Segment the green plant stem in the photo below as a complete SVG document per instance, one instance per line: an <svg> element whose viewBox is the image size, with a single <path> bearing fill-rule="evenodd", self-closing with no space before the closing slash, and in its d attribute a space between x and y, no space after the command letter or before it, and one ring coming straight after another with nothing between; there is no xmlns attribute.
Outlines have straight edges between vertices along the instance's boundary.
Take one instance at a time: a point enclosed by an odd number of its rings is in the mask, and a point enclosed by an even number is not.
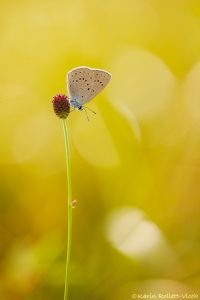
<svg viewBox="0 0 200 300"><path fill-rule="evenodd" d="M66 122L66 120L62 118L62 122L64 134L65 149L66 155L67 177L68 200L68 206L67 213L68 217L67 232L67 251L66 266L65 281L64 300L67 300L68 298L69 279L70 259L71 252L72 232L72 189L71 170L70 151L69 143L68 130Z"/></svg>

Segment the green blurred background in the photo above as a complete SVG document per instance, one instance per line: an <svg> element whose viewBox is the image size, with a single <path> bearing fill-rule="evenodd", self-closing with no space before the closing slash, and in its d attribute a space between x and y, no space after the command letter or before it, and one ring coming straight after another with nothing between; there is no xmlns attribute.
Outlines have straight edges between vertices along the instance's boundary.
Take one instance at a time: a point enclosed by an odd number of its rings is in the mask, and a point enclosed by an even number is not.
<svg viewBox="0 0 200 300"><path fill-rule="evenodd" d="M112 73L113 77L107 88L88 105L97 112L96 116L92 114L88 123L84 113L74 112L69 117L70 138L73 175L73 197L78 201L74 212L73 243L70 284L70 299L113 300L129 300L137 293L198 293L200 285L200 205L200 8L200 0L122 0L21 1L8 1L1 1L0 24L1 39L0 122L1 127L0 144L0 300L52 300L63 299L66 246L66 228L67 224L65 156L61 121L53 114L51 100L56 93L67 93L65 79L67 71L81 65L106 69Z"/></svg>

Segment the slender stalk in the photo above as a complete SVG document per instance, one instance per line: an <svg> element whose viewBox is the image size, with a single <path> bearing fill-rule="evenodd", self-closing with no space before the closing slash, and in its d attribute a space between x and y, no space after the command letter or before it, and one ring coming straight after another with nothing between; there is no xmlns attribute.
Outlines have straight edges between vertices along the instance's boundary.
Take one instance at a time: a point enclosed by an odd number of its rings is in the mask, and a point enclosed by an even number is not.
<svg viewBox="0 0 200 300"><path fill-rule="evenodd" d="M70 151L69 143L68 130L66 122L66 120L62 118L62 122L64 134L65 149L66 155L66 159L67 175L67 179L68 199L68 208L67 212L68 216L67 233L67 251L66 266L65 281L64 300L67 300L68 298L69 279L70 259L71 251L72 231L72 189L71 170Z"/></svg>

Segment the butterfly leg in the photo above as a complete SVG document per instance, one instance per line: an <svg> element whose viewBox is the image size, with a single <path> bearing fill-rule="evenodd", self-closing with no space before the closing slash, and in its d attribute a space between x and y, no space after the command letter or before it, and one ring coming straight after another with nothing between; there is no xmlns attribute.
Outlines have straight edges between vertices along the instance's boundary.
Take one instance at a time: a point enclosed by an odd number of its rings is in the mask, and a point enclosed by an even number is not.
<svg viewBox="0 0 200 300"><path fill-rule="evenodd" d="M75 109L74 107L71 111L70 109L70 113L76 110Z"/></svg>
<svg viewBox="0 0 200 300"><path fill-rule="evenodd" d="M89 120L89 118L86 110L83 106L83 109L86 115L88 122Z"/></svg>

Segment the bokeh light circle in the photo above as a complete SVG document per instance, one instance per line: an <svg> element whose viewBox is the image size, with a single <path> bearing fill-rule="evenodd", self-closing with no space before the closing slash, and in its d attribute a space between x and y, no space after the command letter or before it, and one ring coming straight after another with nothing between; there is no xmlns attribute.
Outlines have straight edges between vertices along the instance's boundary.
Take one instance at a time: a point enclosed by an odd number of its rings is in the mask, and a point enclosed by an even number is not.
<svg viewBox="0 0 200 300"><path fill-rule="evenodd" d="M114 74L111 85L108 90L109 99L113 105L120 109L121 104L125 105L135 113L137 119L152 119L167 108L174 92L174 88L176 87L176 82L175 78L170 70L160 58L144 49L134 48L127 48L120 51L113 60L111 67L112 73Z"/></svg>

